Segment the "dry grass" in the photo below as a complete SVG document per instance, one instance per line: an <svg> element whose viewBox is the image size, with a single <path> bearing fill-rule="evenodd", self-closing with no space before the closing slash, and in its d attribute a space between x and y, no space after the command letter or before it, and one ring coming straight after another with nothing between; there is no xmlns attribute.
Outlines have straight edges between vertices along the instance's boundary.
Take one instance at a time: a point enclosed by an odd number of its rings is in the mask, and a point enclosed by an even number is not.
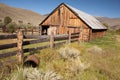
<svg viewBox="0 0 120 80"><path fill-rule="evenodd" d="M47 70L51 70L58 73L58 75L61 75L62 79L63 80L120 80L120 62L119 64L120 56L120 43L116 40L114 35L116 35L117 34L109 33L107 35L102 38L96 39L88 43L87 42L79 44L76 42L69 45L64 45L61 47L60 47L53 49L44 49L40 51L37 55L38 55L40 59L40 63L38 69L39 70L43 69L43 72L46 72Z"/></svg>

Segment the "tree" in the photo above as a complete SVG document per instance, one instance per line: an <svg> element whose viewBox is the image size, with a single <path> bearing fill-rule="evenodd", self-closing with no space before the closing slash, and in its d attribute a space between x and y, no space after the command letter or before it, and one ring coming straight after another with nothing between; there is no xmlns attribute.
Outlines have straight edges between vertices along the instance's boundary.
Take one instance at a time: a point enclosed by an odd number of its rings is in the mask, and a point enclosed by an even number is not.
<svg viewBox="0 0 120 80"><path fill-rule="evenodd" d="M12 23L12 19L8 16L7 15L4 19L4 24L6 25L10 23L11 21Z"/></svg>
<svg viewBox="0 0 120 80"><path fill-rule="evenodd" d="M11 33L15 32L17 28L17 24L14 22L10 22L12 23L7 24L6 29L7 27L7 31Z"/></svg>

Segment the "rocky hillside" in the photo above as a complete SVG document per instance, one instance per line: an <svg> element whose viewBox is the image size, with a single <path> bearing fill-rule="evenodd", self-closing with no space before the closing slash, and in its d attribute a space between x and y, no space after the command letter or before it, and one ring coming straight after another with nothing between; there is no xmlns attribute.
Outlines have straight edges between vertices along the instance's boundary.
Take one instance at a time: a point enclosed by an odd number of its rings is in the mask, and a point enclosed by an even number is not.
<svg viewBox="0 0 120 80"><path fill-rule="evenodd" d="M29 10L18 8L16 8L3 4L4 3L0 3L0 19L2 19L3 20L5 16L10 16L11 17L13 21L18 23L18 21L23 21L23 23L30 23L36 26L38 26L38 25L45 17L46 16L42 16L42 15Z"/></svg>
<svg viewBox="0 0 120 80"><path fill-rule="evenodd" d="M110 29L115 30L120 29L120 18L114 18L102 17L96 17L100 22L108 24L109 28Z"/></svg>

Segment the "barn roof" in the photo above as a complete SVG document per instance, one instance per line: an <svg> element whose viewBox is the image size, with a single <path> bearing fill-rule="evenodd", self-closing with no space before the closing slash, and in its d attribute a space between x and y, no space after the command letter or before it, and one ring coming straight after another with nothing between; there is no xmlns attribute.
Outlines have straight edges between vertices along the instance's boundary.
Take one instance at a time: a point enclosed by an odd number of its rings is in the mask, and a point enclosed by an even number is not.
<svg viewBox="0 0 120 80"><path fill-rule="evenodd" d="M88 14L73 7L67 4L63 3L61 4L47 16L41 23L41 24L54 12L59 6L64 5L68 8L74 13L76 13L74 14L80 18L78 19L80 19L86 23L90 28L95 29L108 29L103 25L94 17Z"/></svg>
<svg viewBox="0 0 120 80"><path fill-rule="evenodd" d="M81 19L88 25L93 29L108 29L103 25L94 17L86 13L75 8L67 4L64 4L75 13L76 13L79 18Z"/></svg>

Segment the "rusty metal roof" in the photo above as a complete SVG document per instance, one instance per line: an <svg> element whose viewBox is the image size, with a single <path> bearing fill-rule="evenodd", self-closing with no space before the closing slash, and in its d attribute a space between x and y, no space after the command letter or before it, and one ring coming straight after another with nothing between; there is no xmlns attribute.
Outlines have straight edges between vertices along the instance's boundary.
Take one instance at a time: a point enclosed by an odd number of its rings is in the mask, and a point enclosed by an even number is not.
<svg viewBox="0 0 120 80"><path fill-rule="evenodd" d="M67 4L64 4L69 8L73 11L73 12L77 14L77 16L81 19L88 25L93 29L108 29L103 25L94 17L86 13L75 8Z"/></svg>

